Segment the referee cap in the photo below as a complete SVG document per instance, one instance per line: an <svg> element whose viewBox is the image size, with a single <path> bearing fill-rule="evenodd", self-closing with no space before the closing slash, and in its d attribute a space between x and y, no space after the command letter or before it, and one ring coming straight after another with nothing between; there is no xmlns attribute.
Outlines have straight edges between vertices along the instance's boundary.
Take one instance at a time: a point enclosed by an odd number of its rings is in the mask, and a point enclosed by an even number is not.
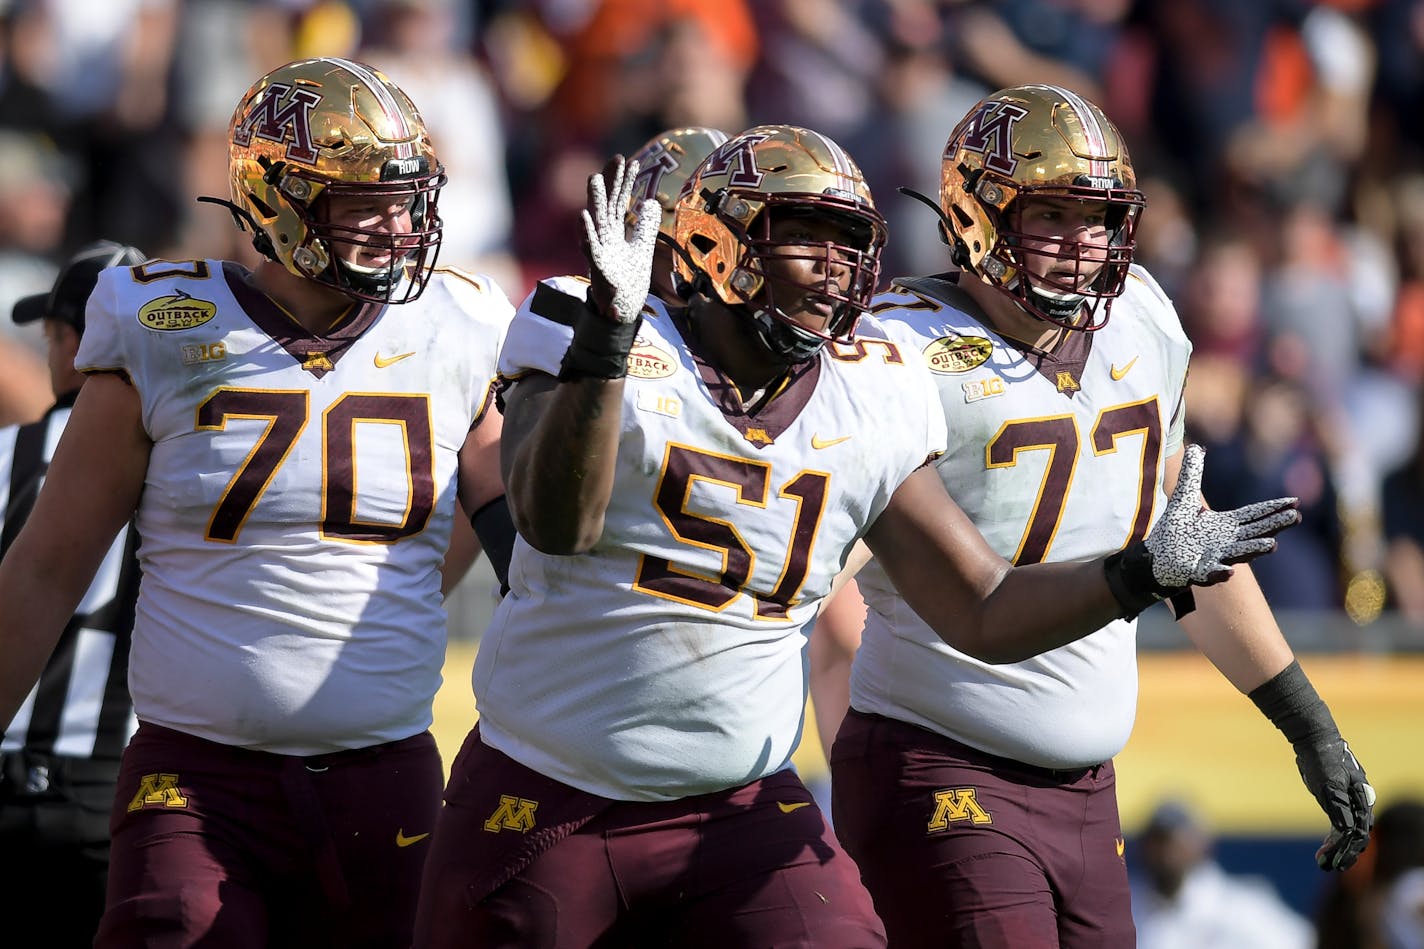
<svg viewBox="0 0 1424 949"><path fill-rule="evenodd" d="M26 324L45 318L60 320L72 326L82 334L85 326L85 305L96 284L100 271L111 266L131 266L147 260L147 256L134 247L106 240L100 240L85 246L67 261L48 292L21 297L14 305L11 317L16 324Z"/></svg>

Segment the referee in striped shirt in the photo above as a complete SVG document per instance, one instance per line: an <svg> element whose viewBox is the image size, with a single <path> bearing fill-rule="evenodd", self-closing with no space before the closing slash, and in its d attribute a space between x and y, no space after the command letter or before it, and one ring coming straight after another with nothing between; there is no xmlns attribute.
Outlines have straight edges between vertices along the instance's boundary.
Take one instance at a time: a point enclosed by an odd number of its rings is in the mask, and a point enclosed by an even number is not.
<svg viewBox="0 0 1424 949"><path fill-rule="evenodd" d="M103 908L109 853L108 823L121 752L136 726L126 682L130 635L139 583L135 533L131 528L118 536L35 686L0 740L0 908L7 945L90 946ZM49 292L19 299L11 314L17 324L43 320L55 405L36 423L0 428L0 557L4 556L28 516L84 378L72 365L85 324L85 305L103 267L140 264L146 257L134 248L102 240L81 250L65 264ZM59 914L40 909L61 906Z"/></svg>

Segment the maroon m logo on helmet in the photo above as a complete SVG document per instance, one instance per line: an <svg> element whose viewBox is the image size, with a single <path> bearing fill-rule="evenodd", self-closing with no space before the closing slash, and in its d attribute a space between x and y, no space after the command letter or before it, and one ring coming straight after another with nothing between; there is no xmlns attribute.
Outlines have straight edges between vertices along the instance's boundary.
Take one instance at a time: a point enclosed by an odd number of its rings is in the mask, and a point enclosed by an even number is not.
<svg viewBox="0 0 1424 949"><path fill-rule="evenodd" d="M650 199L657 200L658 188L664 174L676 170L679 165L677 158L662 142L657 142L638 157L639 169L633 188L633 195L642 200Z"/></svg>
<svg viewBox="0 0 1424 949"><path fill-rule="evenodd" d="M310 125L310 112L321 100L320 93L306 89L297 89L284 83L272 83L248 112L235 130L233 137L235 143L242 146L250 145L253 137L277 143L287 142L286 157L292 161L307 164L314 162L317 156Z"/></svg>
<svg viewBox="0 0 1424 949"><path fill-rule="evenodd" d="M757 167L753 146L769 138L765 133L740 136L720 146L707 158L701 177L708 177L727 174L728 186L756 188L765 176Z"/></svg>
<svg viewBox="0 0 1424 949"><path fill-rule="evenodd" d="M1017 164L1012 152L1012 133L1014 124L1028 114L1025 109L1007 102L991 101L985 103L962 122L944 157L952 156L956 140L963 149L981 154L986 168L1007 175L1013 174Z"/></svg>

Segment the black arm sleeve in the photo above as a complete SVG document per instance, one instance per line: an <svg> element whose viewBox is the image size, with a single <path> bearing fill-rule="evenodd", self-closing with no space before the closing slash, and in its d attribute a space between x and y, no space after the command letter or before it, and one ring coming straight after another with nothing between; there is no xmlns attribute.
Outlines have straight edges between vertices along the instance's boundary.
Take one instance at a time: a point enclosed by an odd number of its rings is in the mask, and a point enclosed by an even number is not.
<svg viewBox="0 0 1424 949"><path fill-rule="evenodd" d="M508 590L508 574L516 533L505 496L501 495L480 507L471 517L471 524L490 563L501 585L501 595Z"/></svg>

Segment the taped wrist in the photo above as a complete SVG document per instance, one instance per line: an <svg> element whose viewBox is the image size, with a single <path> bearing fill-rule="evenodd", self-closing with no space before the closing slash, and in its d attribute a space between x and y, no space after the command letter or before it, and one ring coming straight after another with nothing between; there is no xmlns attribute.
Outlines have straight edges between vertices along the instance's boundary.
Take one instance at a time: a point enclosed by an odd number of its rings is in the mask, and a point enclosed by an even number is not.
<svg viewBox="0 0 1424 949"><path fill-rule="evenodd" d="M562 360L558 377L560 382L587 378L602 379L618 379L626 376L626 361L641 324L641 317L629 323L616 322L601 315L590 302L586 302L574 324L572 341Z"/></svg>
<svg viewBox="0 0 1424 949"><path fill-rule="evenodd" d="M1104 563L1105 575L1110 589L1123 611L1122 618L1133 619L1150 605L1181 592L1178 588L1166 587L1157 582L1152 569L1152 554L1143 542L1135 541L1123 549L1109 556Z"/></svg>
<svg viewBox="0 0 1424 949"><path fill-rule="evenodd" d="M1338 728L1328 708L1316 691L1296 660L1274 677L1250 692L1248 696L1258 708L1285 736L1294 746L1304 742L1316 743L1322 740L1334 740L1339 738Z"/></svg>

